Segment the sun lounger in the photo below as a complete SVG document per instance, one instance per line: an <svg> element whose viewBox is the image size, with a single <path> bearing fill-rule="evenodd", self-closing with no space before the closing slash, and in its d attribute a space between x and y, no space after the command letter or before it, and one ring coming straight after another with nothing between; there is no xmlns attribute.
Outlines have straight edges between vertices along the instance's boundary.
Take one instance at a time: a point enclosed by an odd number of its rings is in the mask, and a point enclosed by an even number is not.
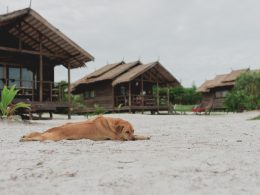
<svg viewBox="0 0 260 195"><path fill-rule="evenodd" d="M206 116L206 114L210 114L211 110L211 107L203 107L202 105L199 105L195 106L192 110L192 112L196 113L194 114L199 114L204 113Z"/></svg>

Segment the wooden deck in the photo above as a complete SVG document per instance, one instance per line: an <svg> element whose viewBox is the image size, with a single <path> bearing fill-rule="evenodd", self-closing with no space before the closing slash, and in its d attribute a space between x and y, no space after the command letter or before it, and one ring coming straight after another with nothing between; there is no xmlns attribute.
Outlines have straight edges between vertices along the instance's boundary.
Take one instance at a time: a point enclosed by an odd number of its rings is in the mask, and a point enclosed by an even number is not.
<svg viewBox="0 0 260 195"><path fill-rule="evenodd" d="M167 96L162 96L146 95L140 96L142 95L132 95L130 98L127 94L126 96L117 96L115 97L114 106L111 104L105 107L100 107L104 108L105 112L131 112L129 113L142 112L149 111L153 113L161 111L169 111L171 105L169 104L169 100ZM80 113L92 113L96 111L92 103L92 106L87 106L87 108L76 112Z"/></svg>
<svg viewBox="0 0 260 195"><path fill-rule="evenodd" d="M53 117L53 112L61 111L65 111L67 112L69 108L69 106L68 102L39 102L36 101L32 102L26 102L30 104L31 104L31 108L26 110L22 109L23 110L18 111L21 116L24 116L24 114L28 114L29 115L29 119L37 119L35 118L41 119L43 113L49 113L50 115L50 119L54 118ZM35 113L39 115L39 117L33 117L34 112Z"/></svg>
<svg viewBox="0 0 260 195"><path fill-rule="evenodd" d="M36 113L39 112L47 112L56 111L60 109L68 109L69 107L69 106L68 102L37 102L35 101L31 103L31 111Z"/></svg>
<svg viewBox="0 0 260 195"><path fill-rule="evenodd" d="M167 106L135 106L124 106L119 109L118 107L113 107L107 108L106 107L105 112L132 112L130 113L143 112L150 111L152 113L163 111L169 111L169 107ZM95 108L87 108L83 110L78 110L77 113L93 113L95 112Z"/></svg>

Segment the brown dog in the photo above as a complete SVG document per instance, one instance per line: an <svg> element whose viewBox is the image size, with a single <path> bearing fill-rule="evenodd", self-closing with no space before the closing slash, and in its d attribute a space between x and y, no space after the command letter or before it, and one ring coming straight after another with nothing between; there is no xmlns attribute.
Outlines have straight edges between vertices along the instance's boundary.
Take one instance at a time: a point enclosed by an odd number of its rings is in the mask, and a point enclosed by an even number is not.
<svg viewBox="0 0 260 195"><path fill-rule="evenodd" d="M119 140L123 141L136 140L147 140L151 137L147 137L134 135L134 130L132 126L129 122L122 119L99 116L93 120L89 120L82 122L70 123L57 127L52 128L42 133L36 132L31 133L22 137L20 141L38 141L51 140L55 141L64 140L69 140L90 139L95 141L100 140Z"/></svg>

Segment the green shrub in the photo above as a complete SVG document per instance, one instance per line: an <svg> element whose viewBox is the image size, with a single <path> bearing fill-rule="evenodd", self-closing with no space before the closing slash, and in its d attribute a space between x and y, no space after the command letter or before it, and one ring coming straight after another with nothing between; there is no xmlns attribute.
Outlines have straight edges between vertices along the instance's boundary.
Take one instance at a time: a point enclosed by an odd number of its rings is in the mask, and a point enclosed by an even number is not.
<svg viewBox="0 0 260 195"><path fill-rule="evenodd" d="M201 93L200 93L196 91L196 87L194 86L190 88L185 88L181 86L175 86L177 87L173 87L169 88L169 94L170 102L173 104L180 104L187 105L196 104L201 101L202 97ZM159 94L160 96L167 95L167 88L159 88ZM153 91L153 94L156 95L157 93L157 87L155 87Z"/></svg>
<svg viewBox="0 0 260 195"><path fill-rule="evenodd" d="M260 120L260 115L257 116L251 119L252 120Z"/></svg>
<svg viewBox="0 0 260 195"><path fill-rule="evenodd" d="M233 90L235 91L230 92L225 99L225 104L229 112L230 111L237 111L241 112L245 109L247 108L248 104L248 98L244 91L237 91Z"/></svg>
<svg viewBox="0 0 260 195"><path fill-rule="evenodd" d="M87 109L86 108L86 107L84 98L82 94L80 95L72 95L72 93L70 97L71 101L71 112L75 114L75 113L79 113ZM59 88L61 97L60 97L62 102L63 101L68 102L68 85L67 81L61 81L57 83L56 82L56 87Z"/></svg>
<svg viewBox="0 0 260 195"><path fill-rule="evenodd" d="M12 102L17 94L19 90L15 90L15 86L12 86L9 90L5 85L1 93L0 110L0 117L3 118L9 118L13 116L17 110L17 109L22 108L30 108L30 104L28 104L21 102L14 104L12 104Z"/></svg>
<svg viewBox="0 0 260 195"><path fill-rule="evenodd" d="M106 112L104 108L101 106L97 104L94 104L94 108L95 108L94 114L97 115L104 114Z"/></svg>
<svg viewBox="0 0 260 195"><path fill-rule="evenodd" d="M234 88L227 96L225 100L225 104L230 111L235 111L252 110L259 109L260 107L260 73L258 72L248 72L241 74L236 80L236 82Z"/></svg>

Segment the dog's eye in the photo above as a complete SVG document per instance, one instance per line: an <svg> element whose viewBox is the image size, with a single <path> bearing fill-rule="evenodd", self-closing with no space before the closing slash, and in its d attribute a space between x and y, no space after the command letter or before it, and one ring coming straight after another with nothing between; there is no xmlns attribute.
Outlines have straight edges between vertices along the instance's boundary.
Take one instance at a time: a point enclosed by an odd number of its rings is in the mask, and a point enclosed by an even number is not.
<svg viewBox="0 0 260 195"><path fill-rule="evenodd" d="M130 134L130 132L128 131L125 132L128 134Z"/></svg>

